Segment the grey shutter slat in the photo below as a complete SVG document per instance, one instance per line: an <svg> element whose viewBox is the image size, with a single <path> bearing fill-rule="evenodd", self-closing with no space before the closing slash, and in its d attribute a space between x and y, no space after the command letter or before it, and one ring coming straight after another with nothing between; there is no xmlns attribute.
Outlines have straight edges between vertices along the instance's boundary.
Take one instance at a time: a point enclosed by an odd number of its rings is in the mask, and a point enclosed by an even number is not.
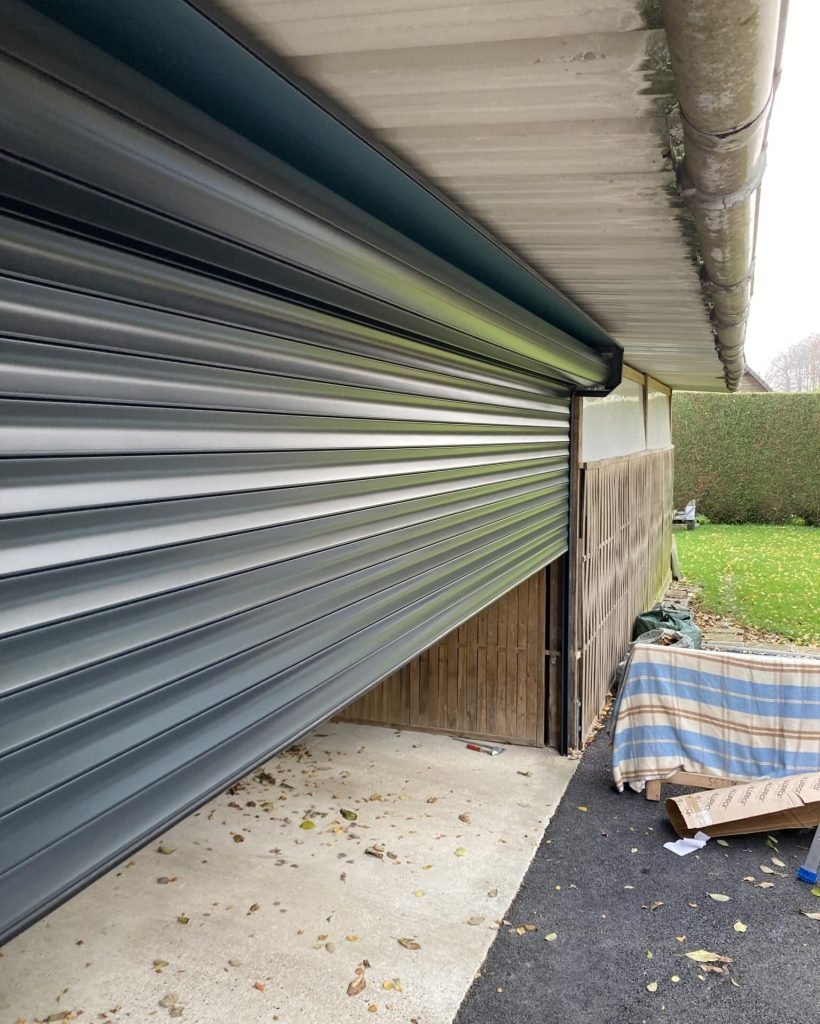
<svg viewBox="0 0 820 1024"><path fill-rule="evenodd" d="M2 454L0 605L0 939L16 932L142 843L358 695L567 548L570 387L602 379L608 371L598 356L525 311L322 194L219 126L170 100L147 120L144 106L129 112L123 87L109 102L84 94L77 69L49 78L22 43L0 66L13 103L0 109L4 148L0 194L0 447Z"/></svg>

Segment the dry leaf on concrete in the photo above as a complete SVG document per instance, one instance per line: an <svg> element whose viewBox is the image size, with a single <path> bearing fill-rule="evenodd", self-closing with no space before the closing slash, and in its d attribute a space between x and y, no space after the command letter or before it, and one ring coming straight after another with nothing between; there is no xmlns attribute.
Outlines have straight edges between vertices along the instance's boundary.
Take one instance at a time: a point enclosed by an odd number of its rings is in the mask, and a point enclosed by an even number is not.
<svg viewBox="0 0 820 1024"><path fill-rule="evenodd" d="M708 896L713 900L717 902L728 902L732 898L724 894L718 893L708 893Z"/></svg>
<svg viewBox="0 0 820 1024"><path fill-rule="evenodd" d="M347 987L347 996L358 996L366 987L366 979L364 973L359 974L350 981Z"/></svg>
<svg viewBox="0 0 820 1024"><path fill-rule="evenodd" d="M397 940L401 946L409 950L420 950L421 946L415 938L404 937Z"/></svg>

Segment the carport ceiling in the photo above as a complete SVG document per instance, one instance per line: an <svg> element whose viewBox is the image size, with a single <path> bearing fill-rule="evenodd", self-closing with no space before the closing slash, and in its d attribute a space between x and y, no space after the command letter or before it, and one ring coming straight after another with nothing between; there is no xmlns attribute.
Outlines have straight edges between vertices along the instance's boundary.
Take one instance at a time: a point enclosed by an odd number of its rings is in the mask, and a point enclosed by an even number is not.
<svg viewBox="0 0 820 1024"><path fill-rule="evenodd" d="M628 0L308 0L220 0L222 9L261 49L287 58L286 67L348 113L374 137L480 222L594 318L624 347L628 363L675 388L722 390L724 385L701 289L689 218L679 199L669 147L667 114L674 104L674 88L657 3Z"/></svg>

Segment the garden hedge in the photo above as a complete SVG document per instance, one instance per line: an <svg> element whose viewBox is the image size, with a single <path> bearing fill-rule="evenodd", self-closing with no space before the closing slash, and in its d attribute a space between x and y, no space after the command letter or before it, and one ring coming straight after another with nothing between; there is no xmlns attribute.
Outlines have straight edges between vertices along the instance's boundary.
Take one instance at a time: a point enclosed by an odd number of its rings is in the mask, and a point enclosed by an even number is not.
<svg viewBox="0 0 820 1024"><path fill-rule="evenodd" d="M699 511L715 522L781 524L800 516L810 525L820 525L820 393L781 393L721 394L680 392L673 395L673 441L675 445L674 507L683 508L688 500L696 499Z"/></svg>

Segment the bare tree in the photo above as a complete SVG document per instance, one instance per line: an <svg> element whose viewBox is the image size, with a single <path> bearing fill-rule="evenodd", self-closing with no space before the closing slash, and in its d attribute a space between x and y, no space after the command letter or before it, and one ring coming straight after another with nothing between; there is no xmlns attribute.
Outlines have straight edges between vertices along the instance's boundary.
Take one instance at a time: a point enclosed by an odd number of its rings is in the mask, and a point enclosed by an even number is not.
<svg viewBox="0 0 820 1024"><path fill-rule="evenodd" d="M794 344L776 356L770 365L766 377L773 390L789 392L811 392L820 390L820 333L813 333L801 341Z"/></svg>

